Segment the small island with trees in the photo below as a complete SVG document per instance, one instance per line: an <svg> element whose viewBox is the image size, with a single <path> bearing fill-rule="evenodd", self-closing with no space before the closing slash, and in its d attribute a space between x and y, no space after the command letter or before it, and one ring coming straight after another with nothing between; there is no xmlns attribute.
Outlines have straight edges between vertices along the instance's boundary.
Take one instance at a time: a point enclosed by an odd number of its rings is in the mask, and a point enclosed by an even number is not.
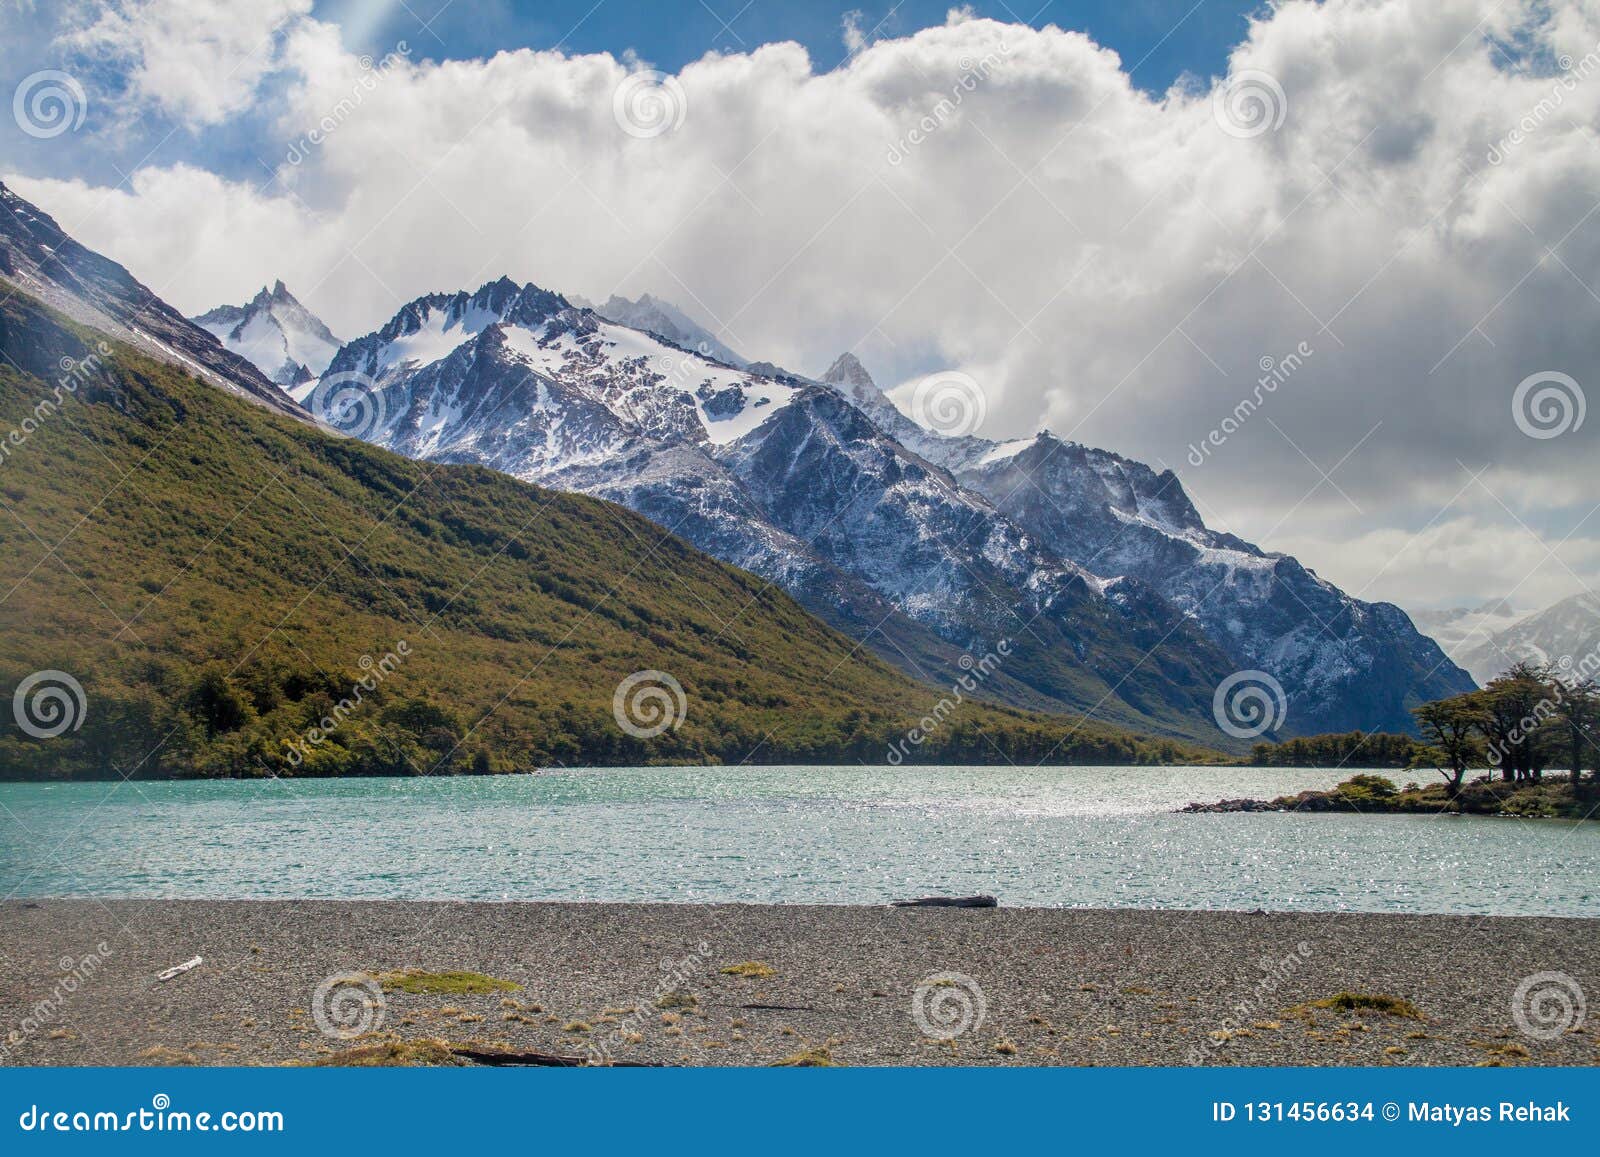
<svg viewBox="0 0 1600 1157"><path fill-rule="evenodd" d="M1600 668L1600 655L1590 655L1582 664L1516 665L1478 690L1414 707L1420 736L1354 733L1297 738L1278 744L1258 743L1247 763L1260 766L1394 768L1398 771L1433 771L1441 781L1400 787L1388 777L1364 771L1326 791L1309 791L1268 801L1248 799L1189 804L1185 812L1272 811L1478 814L1526 817L1586 819L1600 815L1600 688L1590 667Z"/></svg>

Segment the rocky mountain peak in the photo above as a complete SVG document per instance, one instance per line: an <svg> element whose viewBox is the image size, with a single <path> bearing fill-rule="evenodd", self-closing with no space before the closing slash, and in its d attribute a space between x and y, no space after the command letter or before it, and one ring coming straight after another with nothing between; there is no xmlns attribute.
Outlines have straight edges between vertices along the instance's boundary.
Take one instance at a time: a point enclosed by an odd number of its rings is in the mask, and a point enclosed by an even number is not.
<svg viewBox="0 0 1600 1157"><path fill-rule="evenodd" d="M280 387L290 391L324 372L341 343L323 322L297 300L280 278L269 287L264 287L244 306L224 305L189 320L219 339L227 349L249 361Z"/></svg>
<svg viewBox="0 0 1600 1157"><path fill-rule="evenodd" d="M846 351L837 357L820 378L823 383L846 386L855 389L877 390L876 384L866 369L853 353Z"/></svg>
<svg viewBox="0 0 1600 1157"><path fill-rule="evenodd" d="M1028 641L991 692L1019 706L1082 710L1179 734L1215 735L1212 692L1234 670L1263 669L1282 682L1289 704L1288 733L1411 726L1406 704L1471 684L1397 610L1352 599L1290 560L1206 527L1175 474L1044 432L1002 444L975 436L945 437L917 426L891 403L855 354L841 354L816 381L755 363L736 368L673 306L649 295L573 310L568 298L503 278L471 292L418 298L379 331L344 347L330 368L368 373L384 396L389 422L368 436L413 457L479 462L540 484L624 503L709 552L785 587L810 609L880 653L936 681L960 654L1024 623Z"/></svg>

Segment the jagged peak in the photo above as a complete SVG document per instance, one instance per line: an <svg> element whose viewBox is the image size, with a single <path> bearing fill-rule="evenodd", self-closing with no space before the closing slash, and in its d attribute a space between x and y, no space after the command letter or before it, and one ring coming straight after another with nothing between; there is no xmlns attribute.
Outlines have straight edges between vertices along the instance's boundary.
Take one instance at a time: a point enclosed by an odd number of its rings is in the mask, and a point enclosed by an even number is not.
<svg viewBox="0 0 1600 1157"><path fill-rule="evenodd" d="M877 389L875 382L860 361L853 353L846 351L837 357L821 377L821 381L828 384Z"/></svg>

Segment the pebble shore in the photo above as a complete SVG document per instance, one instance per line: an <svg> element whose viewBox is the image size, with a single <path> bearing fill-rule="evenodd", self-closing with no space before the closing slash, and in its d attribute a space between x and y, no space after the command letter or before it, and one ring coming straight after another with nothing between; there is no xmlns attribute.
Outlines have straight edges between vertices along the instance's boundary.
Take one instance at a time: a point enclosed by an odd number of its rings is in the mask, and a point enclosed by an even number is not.
<svg viewBox="0 0 1600 1157"><path fill-rule="evenodd" d="M1527 989L1520 1021L1514 998L1526 978L1558 973L1592 1002L1600 1001L1600 919L1062 909L911 909L811 906L47 899L0 904L0 1063L38 1065L323 1063L374 1043L437 1040L481 1053L505 1051L666 1065L758 1065L809 1060L854 1065L1432 1065L1600 1063L1600 1024L1540 1023ZM361 980L407 969L474 972L519 986L498 992L451 994L401 991ZM1422 1017L1301 1007L1344 992L1409 1000ZM163 982L156 975L199 956L202 963Z"/></svg>

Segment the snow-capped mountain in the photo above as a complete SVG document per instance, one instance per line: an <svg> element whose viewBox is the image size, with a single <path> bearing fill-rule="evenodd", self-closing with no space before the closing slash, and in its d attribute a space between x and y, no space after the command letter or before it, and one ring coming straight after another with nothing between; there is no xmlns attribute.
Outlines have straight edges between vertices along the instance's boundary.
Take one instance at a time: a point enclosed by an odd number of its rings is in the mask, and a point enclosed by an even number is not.
<svg viewBox="0 0 1600 1157"><path fill-rule="evenodd" d="M1301 733L1352 728L1411 729L1408 707L1424 699L1468 689L1470 682L1431 640L1421 635L1398 606L1354 600L1292 559L1207 528L1173 471L1160 472L1116 454L1060 440L1047 432L1002 444L976 437L940 438L898 413L856 360L846 355L826 374L906 443L950 470L962 484L989 500L1048 549L1091 572L1143 580L1193 622L1239 667L1267 672L1285 686L1289 729Z"/></svg>
<svg viewBox="0 0 1600 1157"><path fill-rule="evenodd" d="M1434 612L1438 616L1472 624L1470 629L1459 634L1446 649L1479 683L1486 683L1518 662L1553 665L1558 672L1579 672L1592 675L1600 664L1600 596L1581 592L1540 611L1520 616L1473 613Z"/></svg>
<svg viewBox="0 0 1600 1157"><path fill-rule="evenodd" d="M1260 668L1282 681L1288 695L1287 731L1409 726L1408 706L1469 683L1396 607L1354 601L1289 559L1206 529L1173 475L1045 435L1001 445L977 438L944 439L903 417L848 354L817 381L761 365L739 365L673 341L656 328L628 326L544 289L503 279L470 293L428 295L407 305L386 326L343 347L318 382L293 387L294 396L325 420L413 457L484 464L533 482L619 501L712 554L766 577L889 661L936 684L961 676L960 657L992 650L1003 638L1013 651L985 692L1020 706L1087 711L1104 720L1217 739L1211 694L1237 668ZM741 609L728 608L730 631Z"/></svg>
<svg viewBox="0 0 1600 1157"><path fill-rule="evenodd" d="M13 284L80 323L101 330L144 351L147 355L179 366L214 385L268 407L303 418L306 414L248 361L226 349L213 335L195 326L136 279L124 267L75 241L47 214L0 183L0 283Z"/></svg>
<svg viewBox="0 0 1600 1157"><path fill-rule="evenodd" d="M1527 617L1529 611L1516 609L1502 599L1493 599L1476 606L1408 612L1413 621L1422 632L1435 640L1449 657L1481 683L1499 672L1499 667L1486 673L1481 667L1475 668L1471 661L1471 654L1495 635Z"/></svg>
<svg viewBox="0 0 1600 1157"><path fill-rule="evenodd" d="M603 304L595 305L575 295L568 300L580 308L590 308L603 319L664 338L676 346L701 353L736 368L747 368L749 363L709 331L675 306L645 293L634 301L614 294Z"/></svg>
<svg viewBox="0 0 1600 1157"><path fill-rule="evenodd" d="M342 344L318 317L303 306L279 279L271 289L264 288L244 306L222 306L189 320L216 336L226 348L251 362L278 386L293 387L320 376Z"/></svg>
<svg viewBox="0 0 1600 1157"><path fill-rule="evenodd" d="M705 550L778 583L825 619L898 664L940 684L963 675L963 654L984 654L1005 638L1014 655L989 682L995 696L1029 707L1090 710L1107 720L1194 735L1211 730L1197 723L1226 660L1137 582L1108 584L1034 546L1025 534L940 469L900 446L830 386L792 376L768 376L739 369L574 306L559 295L502 279L471 294L431 295L408 304L382 329L342 348L319 383L297 387L293 395L326 421L413 457L485 464L527 480L618 501ZM740 608L728 608L730 630L736 631Z"/></svg>
<svg viewBox="0 0 1600 1157"><path fill-rule="evenodd" d="M1410 731L1409 707L1421 701L1470 689L1470 680L1395 605L1355 600L1293 559L1207 528L1174 474L1041 433L1033 439L994 447L958 466L956 475L1059 553L1092 571L1143 578L1199 626L1239 667L1269 672L1287 690L1290 727L1302 733L1357 728Z"/></svg>

